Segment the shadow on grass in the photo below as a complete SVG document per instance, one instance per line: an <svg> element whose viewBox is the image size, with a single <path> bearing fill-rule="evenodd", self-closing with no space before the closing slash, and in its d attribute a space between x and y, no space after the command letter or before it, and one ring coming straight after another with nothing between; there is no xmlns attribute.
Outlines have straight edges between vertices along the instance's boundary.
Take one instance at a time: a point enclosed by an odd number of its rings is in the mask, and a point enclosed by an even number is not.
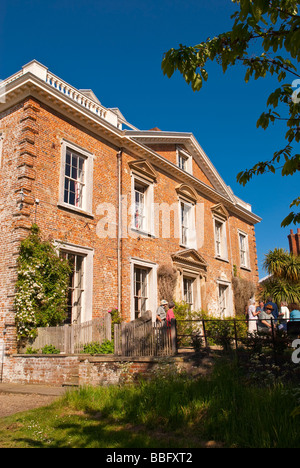
<svg viewBox="0 0 300 468"><path fill-rule="evenodd" d="M35 438L23 437L19 437L14 440L18 443L30 448L90 448L157 448L176 448L180 447L191 448L190 444L180 438L177 438L175 434L170 434L166 432L158 434L154 434L143 426L136 427L129 425L116 425L116 421L110 421L106 420L100 421L91 415L74 416L70 416L71 421L58 423L55 428L57 440L38 440Z"/></svg>
<svg viewBox="0 0 300 468"><path fill-rule="evenodd" d="M180 375L164 375L150 381L142 381L135 385L88 388L83 388L65 395L58 405L46 414L39 413L40 425L47 420L47 425L36 429L33 437L29 432L15 433L16 442L25 444L29 447L77 448L194 448L207 446L204 441L221 441L217 446L252 448L299 448L300 433L299 416L293 417L293 411L299 404L294 388L280 384L263 386L249 385L235 364L221 363L210 377L193 379Z"/></svg>

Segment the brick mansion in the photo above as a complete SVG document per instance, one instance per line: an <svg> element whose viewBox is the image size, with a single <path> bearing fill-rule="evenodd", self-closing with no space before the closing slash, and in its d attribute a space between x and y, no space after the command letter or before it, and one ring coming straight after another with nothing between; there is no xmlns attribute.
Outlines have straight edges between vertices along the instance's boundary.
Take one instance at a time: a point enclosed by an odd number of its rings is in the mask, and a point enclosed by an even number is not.
<svg viewBox="0 0 300 468"><path fill-rule="evenodd" d="M255 226L262 219L253 213L250 205L238 198L224 181L192 133L165 131L155 128L141 131L127 121L119 109L104 107L91 89L77 89L52 73L43 65L34 59L15 74L0 83L0 217L1 221L0 292L0 336L6 329L9 348L15 349L16 341L14 299L17 274L17 259L21 241L28 236L33 222L38 225L43 238L53 240L58 251L71 260L73 268L71 277L67 321L81 323L102 315L115 306L127 320L133 320L147 310L151 310L155 321L155 313L161 299L158 284L159 271L162 266L171 267L177 276L174 300L188 302L193 310L203 309L223 317L235 315L235 304L232 284L233 272L257 285L258 279Z"/></svg>

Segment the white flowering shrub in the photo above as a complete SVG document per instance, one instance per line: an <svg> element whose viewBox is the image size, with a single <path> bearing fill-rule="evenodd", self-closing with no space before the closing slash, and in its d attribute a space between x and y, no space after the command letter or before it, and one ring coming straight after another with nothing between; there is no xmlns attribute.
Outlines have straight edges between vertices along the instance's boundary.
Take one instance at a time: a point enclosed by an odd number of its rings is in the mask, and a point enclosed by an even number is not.
<svg viewBox="0 0 300 468"><path fill-rule="evenodd" d="M71 270L68 261L59 257L52 242L41 240L38 226L33 225L29 236L21 243L20 252L18 260L18 269L17 290L15 299L17 334L18 340L20 341L35 337L37 327L55 326L62 323L66 316L67 304L67 296L69 284L69 277Z"/></svg>

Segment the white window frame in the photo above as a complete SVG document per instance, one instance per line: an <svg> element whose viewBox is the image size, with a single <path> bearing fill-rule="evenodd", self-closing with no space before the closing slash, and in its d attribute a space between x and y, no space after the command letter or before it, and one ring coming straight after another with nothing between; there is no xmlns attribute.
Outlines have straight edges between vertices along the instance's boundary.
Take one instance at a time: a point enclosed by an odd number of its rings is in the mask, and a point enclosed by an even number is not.
<svg viewBox="0 0 300 468"><path fill-rule="evenodd" d="M238 238L239 248L240 262L240 266L241 268L250 269L249 247L248 238L248 234L240 230L238 230ZM242 243L244 244L242 247Z"/></svg>
<svg viewBox="0 0 300 468"><path fill-rule="evenodd" d="M216 216L214 216L213 221L214 234L215 250L215 258L223 260L228 261L227 235L226 230L226 224L227 226L226 220L223 219Z"/></svg>
<svg viewBox="0 0 300 468"><path fill-rule="evenodd" d="M182 278L182 300L188 304L190 305L190 309L191 311L200 310L201 308L201 292L200 275L195 274L183 271ZM185 294L185 289L184 285L185 281L189 282L190 284L190 288L191 300L186 300L188 299Z"/></svg>
<svg viewBox="0 0 300 468"><path fill-rule="evenodd" d="M69 209L74 211L92 216L92 204L93 182L93 163L94 155L86 150L73 143L63 140L62 142L61 163L60 186L59 202L58 206ZM82 197L81 206L77 206L71 203L65 202L65 181L67 177L66 174L66 170L67 152L70 152L84 160L83 171L83 177L80 182L82 190L81 197Z"/></svg>
<svg viewBox="0 0 300 468"><path fill-rule="evenodd" d="M183 270L182 277L182 300L188 304L190 304L190 310L192 311L196 311L201 309L201 278L200 274L194 273L191 271L187 270ZM185 280L189 282L190 282L191 288L190 295L191 293L191 301L187 301L187 299L185 295L185 288L184 286Z"/></svg>
<svg viewBox="0 0 300 468"><path fill-rule="evenodd" d="M196 235L195 220L195 205L181 197L179 199L179 221L180 233L179 231L180 239L180 245L185 248L193 248L197 249Z"/></svg>
<svg viewBox="0 0 300 468"><path fill-rule="evenodd" d="M195 279L190 277L184 276L183 277L183 301L190 305L191 309L193 309L194 301L194 283ZM188 287L186 288L185 287L185 283L187 283ZM187 293L186 295L185 290L186 289L187 291ZM188 293L189 297L187 297L187 295Z"/></svg>
<svg viewBox="0 0 300 468"><path fill-rule="evenodd" d="M177 146L176 148L176 152L177 166L182 170L190 174L192 174L192 156L183 149L182 148Z"/></svg>
<svg viewBox="0 0 300 468"><path fill-rule="evenodd" d="M149 293L150 295L149 286L149 278L150 272L149 268L146 268L139 265L134 265L134 311L135 319L140 318L142 314L147 311L147 305L149 301ZM140 284L141 288L137 292L137 282ZM139 304L136 308L136 300L137 300ZM136 276L139 275L139 278Z"/></svg>
<svg viewBox="0 0 300 468"><path fill-rule="evenodd" d="M79 256L84 257L83 264L83 283L82 288L84 292L83 298L81 306L82 308L81 315L79 319L76 323L81 323L92 320L93 302L93 263L94 251L93 249L69 243L58 241L55 242L56 249L58 253L63 252Z"/></svg>
<svg viewBox="0 0 300 468"><path fill-rule="evenodd" d="M154 237L154 183L146 178L136 174L132 172L131 187L131 228L132 230L142 234L149 235ZM144 187L143 198L143 212L141 215L143 219L140 227L136 226L137 205L136 200L136 187Z"/></svg>
<svg viewBox="0 0 300 468"><path fill-rule="evenodd" d="M233 316L233 301L231 283L227 281L218 280L217 282L218 306L218 312L220 316L220 318L224 318L228 317ZM222 290L224 292L223 297L223 304L221 301L221 294Z"/></svg>
<svg viewBox="0 0 300 468"><path fill-rule="evenodd" d="M147 270L147 298L146 303L145 310L151 310L152 314L152 319L154 322L156 318L157 300L157 264L155 263L135 258L131 258L130 264L131 276L131 320L135 320L135 282L134 284L135 278L134 273L136 268Z"/></svg>

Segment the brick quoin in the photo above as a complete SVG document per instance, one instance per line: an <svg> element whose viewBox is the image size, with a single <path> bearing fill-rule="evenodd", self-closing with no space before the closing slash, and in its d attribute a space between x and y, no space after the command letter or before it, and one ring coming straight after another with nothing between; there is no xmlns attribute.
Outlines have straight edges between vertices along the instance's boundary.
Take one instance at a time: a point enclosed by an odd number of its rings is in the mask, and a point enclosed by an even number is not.
<svg viewBox="0 0 300 468"><path fill-rule="evenodd" d="M235 315L234 299L231 285L233 270L237 269L238 275L257 284L258 278L255 225L261 219L251 211L251 206L235 196L223 181L192 134L164 132L156 128L143 132L129 124L119 110L103 108L92 92L77 90L49 72L47 68L34 60L4 82L5 99L0 100L0 162L1 166L0 187L1 244L0 269L0 339L5 328L7 353L16 352L16 338L14 300L17 271L16 262L21 241L27 236L33 223L38 223L43 239L51 239L63 250L84 256L84 296L83 313L76 320L88 320L101 316L114 307L119 307L126 321L134 318L136 276L143 270L146 276L147 288L145 300L155 319L155 311L160 299L157 286L157 271L161 265L173 265L177 271L176 301L184 299L184 281L189 280L195 306L216 314L220 307L220 286L226 290L226 314ZM82 209L64 202L65 147L84 158L84 195L87 205ZM144 195L145 219L151 215L147 211L147 203L177 207L168 220L170 233L167 238L160 234L167 224L162 212L157 214L158 230L133 229L133 216L129 208L135 197L136 185ZM176 232L176 226L180 225L180 202L191 208L188 215L189 220L194 219L194 224L187 229L197 231L197 242L182 243ZM218 227L223 251L222 255L216 255L216 239ZM241 264L241 241L245 246L245 263ZM186 168L179 167L183 160Z"/></svg>

